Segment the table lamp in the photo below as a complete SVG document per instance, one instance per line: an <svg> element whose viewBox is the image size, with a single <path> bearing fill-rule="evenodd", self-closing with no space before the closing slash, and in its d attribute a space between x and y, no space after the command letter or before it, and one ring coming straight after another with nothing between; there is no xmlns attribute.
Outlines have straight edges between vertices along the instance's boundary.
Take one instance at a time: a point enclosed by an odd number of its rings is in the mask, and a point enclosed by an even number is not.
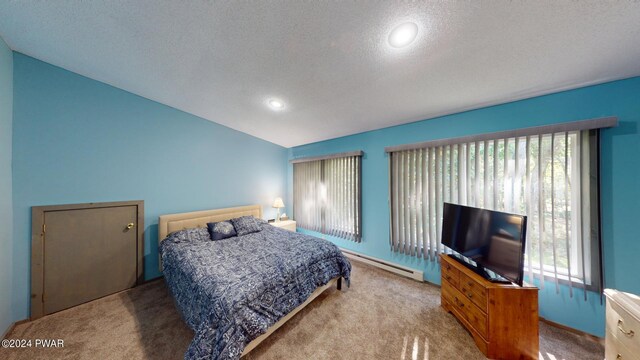
<svg viewBox="0 0 640 360"><path fill-rule="evenodd" d="M277 208L277 211L276 222L280 222L280 208L284 208L285 206L283 202L282 198L279 197L275 199L272 207L275 208Z"/></svg>

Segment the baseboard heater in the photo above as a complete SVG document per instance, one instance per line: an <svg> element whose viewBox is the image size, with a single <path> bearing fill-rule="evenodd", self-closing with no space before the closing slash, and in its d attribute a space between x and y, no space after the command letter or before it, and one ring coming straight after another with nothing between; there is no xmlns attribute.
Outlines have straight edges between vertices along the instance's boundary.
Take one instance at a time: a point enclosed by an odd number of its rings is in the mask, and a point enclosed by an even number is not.
<svg viewBox="0 0 640 360"><path fill-rule="evenodd" d="M344 255L350 259L368 264L399 275L423 282L424 281L423 272L418 270L413 269L392 263L379 259L341 248L340 249Z"/></svg>

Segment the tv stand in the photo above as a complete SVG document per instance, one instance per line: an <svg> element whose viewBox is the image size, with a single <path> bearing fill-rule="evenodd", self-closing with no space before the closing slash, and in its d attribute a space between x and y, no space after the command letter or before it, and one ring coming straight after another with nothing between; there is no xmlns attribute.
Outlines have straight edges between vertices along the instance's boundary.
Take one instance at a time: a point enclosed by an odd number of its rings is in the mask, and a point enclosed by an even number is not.
<svg viewBox="0 0 640 360"><path fill-rule="evenodd" d="M468 267L454 257L442 254L440 258L441 262L442 289L441 304L444 309L454 315L471 334L477 346L488 358L497 359L538 359L539 342L538 313L538 288L525 284L521 287L513 284L502 284L491 282Z"/></svg>

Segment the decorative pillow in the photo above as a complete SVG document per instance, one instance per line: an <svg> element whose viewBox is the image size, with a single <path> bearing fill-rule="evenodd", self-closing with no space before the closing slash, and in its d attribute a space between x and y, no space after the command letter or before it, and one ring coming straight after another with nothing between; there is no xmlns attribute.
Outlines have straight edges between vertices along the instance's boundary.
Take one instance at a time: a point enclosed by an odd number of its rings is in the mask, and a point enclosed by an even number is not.
<svg viewBox="0 0 640 360"><path fill-rule="evenodd" d="M220 222L215 222L207 223L207 227L211 238L211 240L220 240L235 236L237 236L237 234L233 224L228 221L224 221Z"/></svg>
<svg viewBox="0 0 640 360"><path fill-rule="evenodd" d="M261 225L255 217L251 216L241 216L243 217L235 218L230 220L233 225L238 236L261 231Z"/></svg>

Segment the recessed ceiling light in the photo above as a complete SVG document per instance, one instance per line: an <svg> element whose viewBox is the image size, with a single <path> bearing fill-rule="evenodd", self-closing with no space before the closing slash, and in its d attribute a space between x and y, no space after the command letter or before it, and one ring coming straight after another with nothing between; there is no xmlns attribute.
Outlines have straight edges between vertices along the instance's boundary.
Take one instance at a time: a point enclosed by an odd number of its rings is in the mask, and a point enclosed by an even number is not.
<svg viewBox="0 0 640 360"><path fill-rule="evenodd" d="M414 41L417 36L418 30L418 25L412 22L408 22L397 26L390 33L388 39L390 45L397 48L404 47L408 45Z"/></svg>
<svg viewBox="0 0 640 360"><path fill-rule="evenodd" d="M276 110L280 110L284 108L284 102L280 101L282 100L274 99L272 99L268 101L268 105L273 109Z"/></svg>

